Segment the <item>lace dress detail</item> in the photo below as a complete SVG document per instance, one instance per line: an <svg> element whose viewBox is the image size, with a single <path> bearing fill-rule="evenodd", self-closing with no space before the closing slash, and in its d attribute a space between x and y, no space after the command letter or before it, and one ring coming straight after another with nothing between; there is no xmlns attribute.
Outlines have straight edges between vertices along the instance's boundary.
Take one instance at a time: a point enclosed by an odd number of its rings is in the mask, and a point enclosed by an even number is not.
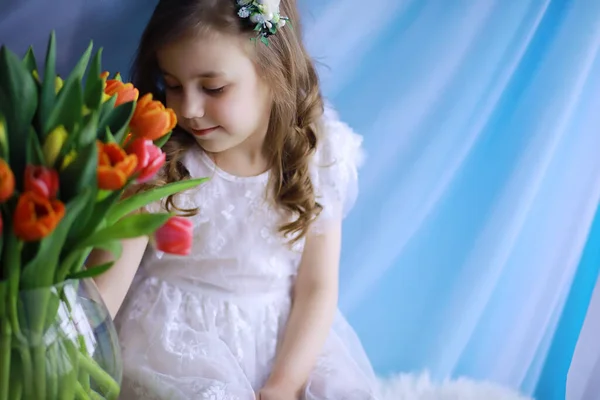
<svg viewBox="0 0 600 400"><path fill-rule="evenodd" d="M254 177L237 177L220 170L199 148L190 150L183 160L192 177L210 176L210 182L179 195L180 207L199 207L199 213L192 218L194 226L194 246L191 256L181 257L159 253L149 246L138 274L116 321L122 348L124 375L121 399L167 400L172 399L253 400L268 377L291 307L291 291L304 245L302 240L290 247L277 230L284 216L272 205L267 195L268 172ZM368 360L357 337L342 315L338 312L329 337L305 388L302 400L375 400L376 380ZM311 176L323 211L314 225L317 234L321 221L344 216L353 203L357 189L357 167L360 160L361 138L328 111L324 120L324 133L311 166Z"/></svg>

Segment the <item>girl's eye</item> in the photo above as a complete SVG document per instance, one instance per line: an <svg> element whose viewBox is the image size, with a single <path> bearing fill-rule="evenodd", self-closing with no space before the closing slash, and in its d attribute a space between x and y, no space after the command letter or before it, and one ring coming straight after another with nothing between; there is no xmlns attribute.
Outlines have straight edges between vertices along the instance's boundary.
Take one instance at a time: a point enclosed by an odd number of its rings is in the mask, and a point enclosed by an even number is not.
<svg viewBox="0 0 600 400"><path fill-rule="evenodd" d="M218 88L209 88L205 87L204 90L207 93L213 95L217 95L223 93L225 89L225 86Z"/></svg>
<svg viewBox="0 0 600 400"><path fill-rule="evenodd" d="M166 85L166 89L170 91L177 91L181 89L181 86L179 85Z"/></svg>

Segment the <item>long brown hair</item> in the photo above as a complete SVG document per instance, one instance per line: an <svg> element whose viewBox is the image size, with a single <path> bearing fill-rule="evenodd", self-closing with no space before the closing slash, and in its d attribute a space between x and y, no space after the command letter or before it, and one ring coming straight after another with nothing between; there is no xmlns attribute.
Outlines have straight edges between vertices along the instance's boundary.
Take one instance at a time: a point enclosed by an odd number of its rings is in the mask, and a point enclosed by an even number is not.
<svg viewBox="0 0 600 400"><path fill-rule="evenodd" d="M275 202L294 217L280 227L282 233L294 241L305 236L311 223L322 209L316 199L309 172L309 161L316 148L320 118L323 113L323 104L316 69L301 40L301 25L296 0L282 0L280 6L281 15L289 17L291 22L269 38L269 45L256 41L255 61L259 75L272 87L273 101L266 141L271 172L269 185ZM200 31L207 31L256 37L256 32L237 15L236 0L160 0L143 34L132 71L132 80L142 95L147 93L164 102L166 97L159 83L160 76L155 53L159 48L188 34ZM167 156L167 161L154 186L189 178L189 173L181 163L183 155L196 141L189 135L176 127L171 138L163 148ZM176 205L175 199L172 195L166 200L165 207L192 214L195 210L181 210Z"/></svg>

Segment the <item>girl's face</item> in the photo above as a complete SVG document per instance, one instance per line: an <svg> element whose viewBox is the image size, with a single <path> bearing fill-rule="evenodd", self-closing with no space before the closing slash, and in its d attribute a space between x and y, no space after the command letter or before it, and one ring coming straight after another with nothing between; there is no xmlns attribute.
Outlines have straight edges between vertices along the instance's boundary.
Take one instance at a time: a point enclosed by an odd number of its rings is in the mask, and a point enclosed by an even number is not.
<svg viewBox="0 0 600 400"><path fill-rule="evenodd" d="M268 125L272 102L271 94L267 85L258 75L254 64L250 58L248 44L252 43L248 39L216 34L212 34L181 39L163 48L157 53L158 63L163 75L166 88L166 103L177 114L179 126L194 136L200 145L207 151L213 153L222 152L244 144L262 146Z"/></svg>

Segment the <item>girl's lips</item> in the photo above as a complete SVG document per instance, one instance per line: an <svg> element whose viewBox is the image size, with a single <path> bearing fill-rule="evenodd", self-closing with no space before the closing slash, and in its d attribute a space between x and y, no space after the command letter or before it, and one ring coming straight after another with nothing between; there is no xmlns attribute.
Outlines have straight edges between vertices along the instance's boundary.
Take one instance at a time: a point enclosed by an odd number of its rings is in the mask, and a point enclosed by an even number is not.
<svg viewBox="0 0 600 400"><path fill-rule="evenodd" d="M192 133L196 136L205 136L211 133L220 127L216 126L215 127L204 129L197 130L193 129L192 128Z"/></svg>

